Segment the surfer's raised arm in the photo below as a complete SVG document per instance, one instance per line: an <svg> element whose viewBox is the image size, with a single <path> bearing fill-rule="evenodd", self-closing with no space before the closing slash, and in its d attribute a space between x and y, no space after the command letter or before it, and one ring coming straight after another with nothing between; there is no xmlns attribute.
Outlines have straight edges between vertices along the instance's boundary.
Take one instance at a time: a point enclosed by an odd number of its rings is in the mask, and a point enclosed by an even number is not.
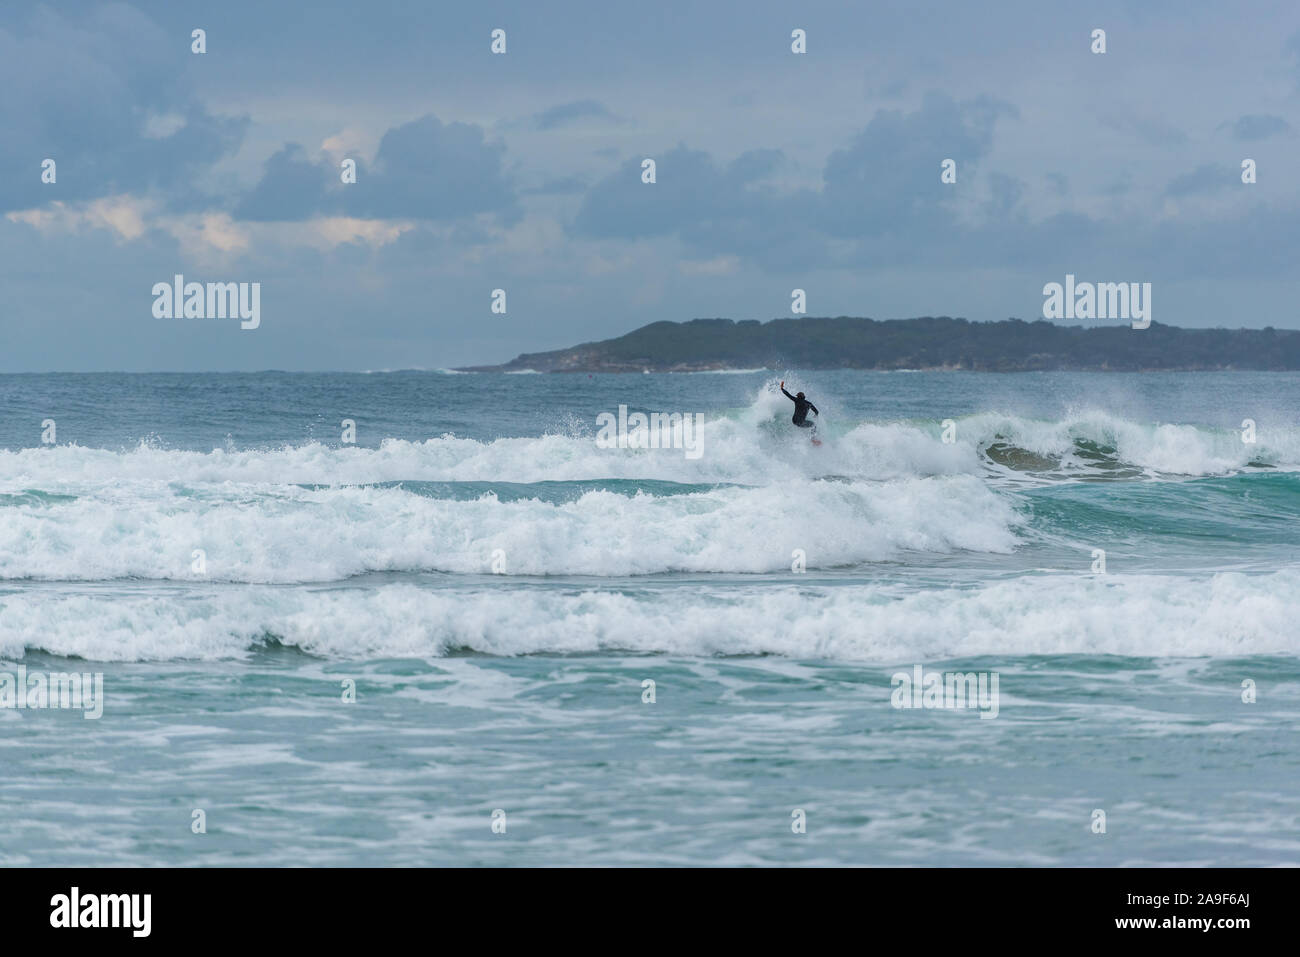
<svg viewBox="0 0 1300 957"><path fill-rule="evenodd" d="M784 387L784 381L782 380L780 384L780 388L782 393L788 398L792 401L797 401L795 397L786 391Z"/></svg>

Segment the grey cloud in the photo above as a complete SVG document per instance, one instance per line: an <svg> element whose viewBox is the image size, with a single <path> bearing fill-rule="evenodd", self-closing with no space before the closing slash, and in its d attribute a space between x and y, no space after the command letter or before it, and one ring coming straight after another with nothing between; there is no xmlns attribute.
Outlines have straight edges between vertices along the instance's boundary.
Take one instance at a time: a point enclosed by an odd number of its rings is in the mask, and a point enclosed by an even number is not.
<svg viewBox="0 0 1300 957"><path fill-rule="evenodd" d="M264 220L300 220L315 214L344 215L361 218L410 219L448 222L475 215L489 213L508 225L522 216L516 191L503 170L504 145L488 143L481 127L459 122L446 124L430 115L390 129L382 138L372 167L357 161L357 183L343 185L337 165L308 157L300 147L290 144L268 160L262 179L238 207L240 217Z"/></svg>
<svg viewBox="0 0 1300 957"><path fill-rule="evenodd" d="M602 104L594 100L581 100L552 107L533 116L531 121L537 130L552 130L584 119L614 122L621 122L620 118L616 116Z"/></svg>
<svg viewBox="0 0 1300 957"><path fill-rule="evenodd" d="M1292 127L1281 117L1268 114L1252 114L1242 116L1234 121L1221 124L1219 129L1226 128L1230 129L1236 138L1243 141L1255 141L1291 131Z"/></svg>
<svg viewBox="0 0 1300 957"><path fill-rule="evenodd" d="M143 14L121 3L92 7L84 17L66 18L48 7L37 7L24 25L0 29L0 85L7 93L0 101L0 165L16 173L0 178L0 211L38 206L53 200L72 201L86 200L122 192L151 190L168 206L171 193L190 194L195 177L240 148L248 120L213 116L197 100L188 82L185 57L190 57L188 38L167 34ZM152 119L176 114L184 121L166 137L150 137ZM56 160L59 179L52 186L40 183L40 164L46 157Z"/></svg>
<svg viewBox="0 0 1300 957"><path fill-rule="evenodd" d="M1017 116L1014 106L984 97L961 104L942 94L927 94L919 111L907 113L897 110L879 110L864 130L846 147L832 153L825 167L822 212L822 224L829 233L841 237L926 232L950 225L952 217L946 205L950 197L939 177L942 160L950 158L957 162L959 182L987 154L991 146L994 126L1000 118Z"/></svg>
<svg viewBox="0 0 1300 957"><path fill-rule="evenodd" d="M1149 146L1166 148L1185 146L1188 142L1188 136L1184 131L1156 115L1141 115L1125 110L1117 110L1100 117L1101 124L1127 137L1141 142Z"/></svg>
<svg viewBox="0 0 1300 957"><path fill-rule="evenodd" d="M1164 190L1167 196L1179 197L1216 192L1240 182L1239 171L1222 164L1203 164L1192 171L1175 177Z"/></svg>

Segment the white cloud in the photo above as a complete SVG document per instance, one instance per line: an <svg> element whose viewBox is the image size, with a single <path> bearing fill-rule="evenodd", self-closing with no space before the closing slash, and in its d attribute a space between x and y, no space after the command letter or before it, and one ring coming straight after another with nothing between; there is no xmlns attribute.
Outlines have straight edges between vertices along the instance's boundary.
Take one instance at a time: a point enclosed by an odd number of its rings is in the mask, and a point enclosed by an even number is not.
<svg viewBox="0 0 1300 957"><path fill-rule="evenodd" d="M217 253L216 259L224 259L248 249L251 241L249 230L237 224L226 213L208 213L191 216L167 218L159 224L176 239L187 256L202 262L211 262Z"/></svg>
<svg viewBox="0 0 1300 957"><path fill-rule="evenodd" d="M683 261L679 263L679 269L684 275L699 276L709 276L728 275L736 272L740 265L739 257L732 255L722 255L708 260L692 261Z"/></svg>
<svg viewBox="0 0 1300 957"><path fill-rule="evenodd" d="M142 132L145 137L151 139L165 139L173 135L186 125L186 120L184 116L178 113L156 114L148 115Z"/></svg>
<svg viewBox="0 0 1300 957"><path fill-rule="evenodd" d="M129 241L139 238L148 229L145 220L153 206L152 202L125 195L96 199L89 203L71 205L56 201L44 207L12 212L5 215L11 221L27 224L43 234L72 233L88 228L111 230L119 240Z"/></svg>
<svg viewBox="0 0 1300 957"><path fill-rule="evenodd" d="M344 217L328 217L308 221L305 225L309 235L303 238L310 245L319 245L323 242L328 248L359 240L373 246L382 246L397 240L403 233L415 228L412 223L407 222L372 219L359 219ZM310 241L312 236L316 237L317 242Z"/></svg>

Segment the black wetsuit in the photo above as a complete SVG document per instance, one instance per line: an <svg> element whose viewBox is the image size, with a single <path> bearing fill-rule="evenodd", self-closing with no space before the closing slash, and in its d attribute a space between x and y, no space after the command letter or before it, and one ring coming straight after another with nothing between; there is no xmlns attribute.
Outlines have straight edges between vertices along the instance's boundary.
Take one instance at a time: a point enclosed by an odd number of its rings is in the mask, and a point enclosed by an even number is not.
<svg viewBox="0 0 1300 957"><path fill-rule="evenodd" d="M796 407L791 423L804 428L815 428L815 423L806 421L807 412L810 408L819 417L819 410L807 399L792 395L782 388L782 393L794 402Z"/></svg>

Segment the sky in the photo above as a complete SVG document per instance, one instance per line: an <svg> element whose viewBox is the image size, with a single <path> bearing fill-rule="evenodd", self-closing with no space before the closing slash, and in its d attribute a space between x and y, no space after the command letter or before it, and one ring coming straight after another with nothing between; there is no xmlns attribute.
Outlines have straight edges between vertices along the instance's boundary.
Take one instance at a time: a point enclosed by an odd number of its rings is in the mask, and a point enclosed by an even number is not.
<svg viewBox="0 0 1300 957"><path fill-rule="evenodd" d="M1285 2L841 2L515 2L48 2L5 0L0 18L0 372L434 369L505 361L519 354L610 338L657 320L790 318L793 289L805 290L808 316L1041 318L1047 282L1151 282L1152 319L1177 326L1300 327L1300 4ZM155 284L259 282L260 321L157 317ZM792 31L805 31L806 53L792 52ZM642 182L643 160L655 160L655 183ZM940 181L944 160L954 160L956 182ZM505 31L505 53L493 53L493 30ZM1242 183L1244 160L1254 160L1256 182ZM505 290L505 313L492 311L495 289ZM204 30L205 53L193 52L193 30ZM1106 53L1093 52L1096 29L1105 30ZM357 181L341 181L350 158Z"/></svg>

